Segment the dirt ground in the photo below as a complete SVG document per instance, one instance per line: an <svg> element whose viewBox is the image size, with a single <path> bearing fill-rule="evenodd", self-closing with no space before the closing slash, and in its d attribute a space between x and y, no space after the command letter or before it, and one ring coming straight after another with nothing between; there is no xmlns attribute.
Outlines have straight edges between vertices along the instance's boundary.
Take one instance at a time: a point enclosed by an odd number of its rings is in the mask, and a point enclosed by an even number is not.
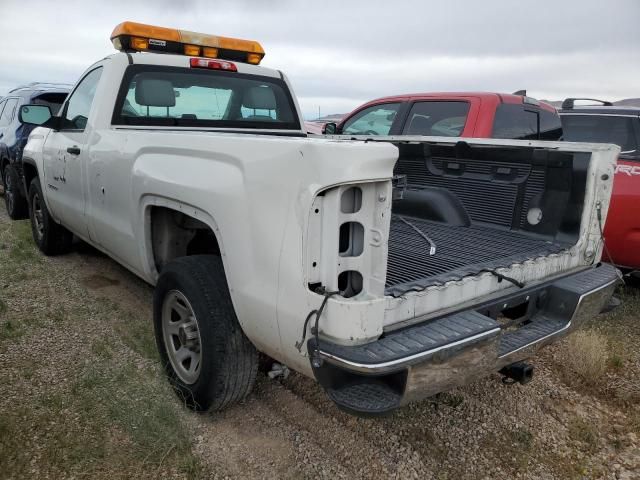
<svg viewBox="0 0 640 480"><path fill-rule="evenodd" d="M69 255L46 259L32 245L29 221L11 222L0 207L0 478L351 478L494 479L640 478L640 312L640 289L630 286L619 290L625 305L611 314L597 317L588 328L606 353L600 373L593 379L579 364L569 369L572 345L568 340L548 349L532 362L536 368L534 381L526 386L503 384L497 374L405 409L383 419L360 419L339 412L312 380L296 374L282 381L259 376L255 390L245 402L219 415L197 414L184 409L166 383L158 364L151 325L151 288L115 262L80 242Z"/></svg>

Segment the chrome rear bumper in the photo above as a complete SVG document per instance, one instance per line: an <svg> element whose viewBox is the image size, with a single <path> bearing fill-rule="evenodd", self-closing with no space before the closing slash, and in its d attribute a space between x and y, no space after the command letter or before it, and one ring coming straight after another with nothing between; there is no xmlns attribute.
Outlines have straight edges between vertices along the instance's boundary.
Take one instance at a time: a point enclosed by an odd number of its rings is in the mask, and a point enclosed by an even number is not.
<svg viewBox="0 0 640 480"><path fill-rule="evenodd" d="M609 300L618 281L617 269L607 264L602 265L543 284L524 289L489 303L477 305L474 309L460 312L390 333L371 343L352 347L341 346L321 340L317 349L313 338L308 345L310 353L318 352L322 361L320 367L314 367L314 373L330 397L343 409L360 415L380 415L410 402L416 401L467 383L534 355L540 348L556 341L582 325L587 320L595 317ZM514 318L505 322L506 316Z"/></svg>

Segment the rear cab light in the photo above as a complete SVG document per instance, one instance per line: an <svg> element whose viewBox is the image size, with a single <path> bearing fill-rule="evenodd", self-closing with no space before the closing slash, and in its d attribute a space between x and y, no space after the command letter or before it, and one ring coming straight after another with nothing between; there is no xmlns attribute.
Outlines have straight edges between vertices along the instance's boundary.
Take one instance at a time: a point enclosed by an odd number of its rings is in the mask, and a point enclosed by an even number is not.
<svg viewBox="0 0 640 480"><path fill-rule="evenodd" d="M226 71L237 72L237 68L235 64L231 62L218 60L213 60L205 58L190 58L190 66L193 68L205 68L217 70L222 70Z"/></svg>

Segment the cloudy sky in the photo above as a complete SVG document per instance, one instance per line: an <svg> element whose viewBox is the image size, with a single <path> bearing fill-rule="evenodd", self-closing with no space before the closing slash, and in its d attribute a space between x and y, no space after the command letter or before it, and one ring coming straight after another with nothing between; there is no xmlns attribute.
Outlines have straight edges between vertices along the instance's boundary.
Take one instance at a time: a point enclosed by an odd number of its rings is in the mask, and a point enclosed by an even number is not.
<svg viewBox="0 0 640 480"><path fill-rule="evenodd" d="M463 0L433 1L323 0L305 1L283 0L188 1L172 0L88 0L76 1L0 0L0 96L16 85L33 81L74 82L88 65L114 51L108 38L115 24L127 20L261 41L267 55L262 64L283 70L290 77L306 118L316 118L319 106L322 114L348 112L364 101L391 94L425 91L454 91L477 90L508 92L524 88L536 98L559 99L576 95L617 100L640 95L640 0Z"/></svg>

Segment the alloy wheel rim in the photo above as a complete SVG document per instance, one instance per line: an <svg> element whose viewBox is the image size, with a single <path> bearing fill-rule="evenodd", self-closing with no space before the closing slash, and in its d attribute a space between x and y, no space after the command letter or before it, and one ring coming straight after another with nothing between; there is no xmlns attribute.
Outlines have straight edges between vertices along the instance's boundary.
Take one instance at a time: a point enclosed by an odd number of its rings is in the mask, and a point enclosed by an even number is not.
<svg viewBox="0 0 640 480"><path fill-rule="evenodd" d="M197 381L200 373L202 361L201 340L198 322L192 307L186 297L179 290L170 290L164 298L162 309L162 329L164 342L169 360L174 371L180 380L186 384L192 384Z"/></svg>

